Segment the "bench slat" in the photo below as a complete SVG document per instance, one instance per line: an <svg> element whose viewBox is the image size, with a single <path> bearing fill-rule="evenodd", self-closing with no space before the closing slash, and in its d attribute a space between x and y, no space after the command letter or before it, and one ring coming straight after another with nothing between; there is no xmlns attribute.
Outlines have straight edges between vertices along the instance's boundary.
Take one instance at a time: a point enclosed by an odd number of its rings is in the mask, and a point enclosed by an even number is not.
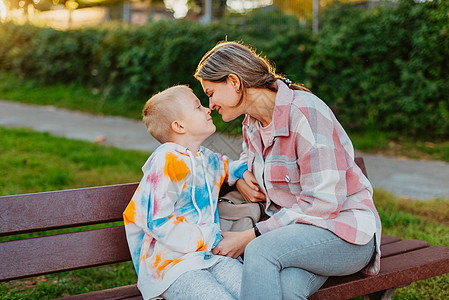
<svg viewBox="0 0 449 300"><path fill-rule="evenodd" d="M354 160L355 162L359 167L362 171L365 176L368 177L366 168L365 163L363 157L355 157Z"/></svg>
<svg viewBox="0 0 449 300"><path fill-rule="evenodd" d="M386 235L383 234L381 238L381 245L385 245L387 244L396 242L402 240L402 238L396 236L392 236Z"/></svg>
<svg viewBox="0 0 449 300"><path fill-rule="evenodd" d="M123 226L113 227L65 234L11 241L0 243L0 281L27 277L88 267L127 261L131 259Z"/></svg>
<svg viewBox="0 0 449 300"><path fill-rule="evenodd" d="M310 300L327 299L346 299L361 296L360 290L365 294L372 293L390 288L409 284L416 281L444 274L449 272L449 248L438 245L381 259L381 271L378 275L370 276L359 273L347 276L339 277L332 277L324 284L322 288L309 298Z"/></svg>
<svg viewBox="0 0 449 300"><path fill-rule="evenodd" d="M0 236L29 232L79 226L109 222L122 220L122 214L125 209L138 185L137 183L125 184L50 192L5 196L0 198Z"/></svg>
<svg viewBox="0 0 449 300"><path fill-rule="evenodd" d="M397 242L384 245L381 246L381 257L384 258L395 255L412 251L428 247L430 246L430 243L425 241L418 240L412 239L407 239L405 240L401 240Z"/></svg>
<svg viewBox="0 0 449 300"><path fill-rule="evenodd" d="M124 299L128 300L137 299L143 299L138 289L136 284L124 286L110 289L91 292L82 294L74 295L62 298L57 299L72 300L83 300L87 299L92 300L118 299Z"/></svg>
<svg viewBox="0 0 449 300"><path fill-rule="evenodd" d="M0 243L0 261L5 261L6 263L0 266L0 280L7 280L39 275L91 266L93 266L130 260L129 252L123 226L113 227L112 228L92 230L82 232L72 233L36 238ZM400 253L429 246L427 242L415 240L401 240L400 238L392 239L392 237L382 235L382 258L386 254L390 256L396 253ZM20 261L11 261L10 257L21 257ZM109 253L99 253L104 249L110 249ZM388 243L394 239L398 242ZM30 256L32 259L25 259ZM385 240L388 244L383 244ZM19 251L16 249L23 249Z"/></svg>

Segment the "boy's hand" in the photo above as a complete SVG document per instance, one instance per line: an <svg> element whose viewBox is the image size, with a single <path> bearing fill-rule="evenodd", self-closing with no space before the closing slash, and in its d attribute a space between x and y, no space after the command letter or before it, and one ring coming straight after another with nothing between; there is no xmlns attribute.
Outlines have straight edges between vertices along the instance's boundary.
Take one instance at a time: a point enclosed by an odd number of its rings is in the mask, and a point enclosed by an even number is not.
<svg viewBox="0 0 449 300"><path fill-rule="evenodd" d="M221 255L236 258L244 253L245 248L248 243L256 237L253 228L252 228L242 232L222 232L223 239L219 243L211 252L216 255Z"/></svg>
<svg viewBox="0 0 449 300"><path fill-rule="evenodd" d="M243 179L244 180L240 179L236 182L236 186L238 190L242 195L247 202L261 202L266 201L265 195L261 191L256 179L252 173L247 170L243 174Z"/></svg>

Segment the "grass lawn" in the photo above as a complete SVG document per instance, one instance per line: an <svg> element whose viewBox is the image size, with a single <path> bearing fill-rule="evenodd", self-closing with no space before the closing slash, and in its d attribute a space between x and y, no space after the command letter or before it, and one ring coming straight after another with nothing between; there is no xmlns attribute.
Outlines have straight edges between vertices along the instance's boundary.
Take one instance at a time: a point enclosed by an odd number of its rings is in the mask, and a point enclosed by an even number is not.
<svg viewBox="0 0 449 300"><path fill-rule="evenodd" d="M394 137L389 135L389 134L376 131L367 131L362 134L360 133L348 133L354 145L355 149L368 153L378 153L388 156L403 157L424 160L439 160L449 162L449 141L431 141L415 140L408 137Z"/></svg>
<svg viewBox="0 0 449 300"><path fill-rule="evenodd" d="M140 168L149 154L138 151L128 151L81 141L70 140L22 129L6 129L0 127L0 172L2 179L0 183L0 195L34 192L132 182L139 181L141 176ZM108 288L137 282L136 276L130 261L114 265L92 268L0 283L0 299L44 299ZM400 236L404 238L414 238L428 241L433 245L439 244L449 247L449 201L438 200L424 201L404 200L381 190L375 190L375 201L383 223L383 233ZM449 299L449 274L418 282L397 290L392 299Z"/></svg>
<svg viewBox="0 0 449 300"><path fill-rule="evenodd" d="M140 181L141 173L141 167L145 162L149 154L141 151L125 151L115 148L87 142L71 140L63 138L51 136L47 133L39 133L22 129L7 129L0 127L0 183L0 195L38 192L63 189L105 185Z"/></svg>
<svg viewBox="0 0 449 300"><path fill-rule="evenodd" d="M0 71L0 99L17 101L30 104L45 105L52 105L56 107L82 111L103 115L118 115L135 119L140 118L145 99L143 99L141 105L136 101L113 100L105 98L98 91L85 88L79 85L73 84L59 84L48 86L43 85L35 80L25 79Z"/></svg>

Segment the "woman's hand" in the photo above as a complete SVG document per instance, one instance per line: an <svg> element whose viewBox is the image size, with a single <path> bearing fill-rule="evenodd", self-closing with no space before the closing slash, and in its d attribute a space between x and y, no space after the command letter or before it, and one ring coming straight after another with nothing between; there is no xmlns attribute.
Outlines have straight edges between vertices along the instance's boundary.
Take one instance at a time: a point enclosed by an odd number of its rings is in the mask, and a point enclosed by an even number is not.
<svg viewBox="0 0 449 300"><path fill-rule="evenodd" d="M262 202L266 201L265 194L260 191L260 188L258 184L256 179L252 173L246 170L243 174L243 179L241 179L237 180L236 185L237 188L247 202Z"/></svg>
<svg viewBox="0 0 449 300"><path fill-rule="evenodd" d="M253 228L252 228L242 232L222 232L222 240L218 244L211 252L216 255L221 255L236 258L244 253L245 248L248 243L255 238L256 238L255 233Z"/></svg>
<svg viewBox="0 0 449 300"><path fill-rule="evenodd" d="M247 170L243 173L242 177L244 180L246 184L248 184L249 187L254 190L259 191L260 188L258 183L255 177L252 172L251 172Z"/></svg>

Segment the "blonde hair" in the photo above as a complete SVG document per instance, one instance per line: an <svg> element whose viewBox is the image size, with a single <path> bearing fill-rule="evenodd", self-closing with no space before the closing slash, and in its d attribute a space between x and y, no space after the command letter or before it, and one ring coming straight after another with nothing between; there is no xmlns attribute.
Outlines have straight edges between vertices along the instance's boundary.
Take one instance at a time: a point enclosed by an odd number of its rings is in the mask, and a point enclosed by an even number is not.
<svg viewBox="0 0 449 300"><path fill-rule="evenodd" d="M277 79L283 80L291 89L298 90L311 91L301 85L293 84L290 81L275 73L275 68L268 59L259 55L252 49L242 44L235 42L222 41L204 55L197 67L194 77L199 80L207 80L215 82L225 82L229 74L233 74L237 75L241 83L243 92L245 88L267 88L273 90L273 85Z"/></svg>
<svg viewBox="0 0 449 300"><path fill-rule="evenodd" d="M146 103L142 111L143 119L149 133L157 140L161 143L167 142L171 139L173 132L171 128L171 123L176 120L182 117L182 105L180 105L180 100L189 93L194 93L188 86L182 85L178 85L169 88L152 96Z"/></svg>

